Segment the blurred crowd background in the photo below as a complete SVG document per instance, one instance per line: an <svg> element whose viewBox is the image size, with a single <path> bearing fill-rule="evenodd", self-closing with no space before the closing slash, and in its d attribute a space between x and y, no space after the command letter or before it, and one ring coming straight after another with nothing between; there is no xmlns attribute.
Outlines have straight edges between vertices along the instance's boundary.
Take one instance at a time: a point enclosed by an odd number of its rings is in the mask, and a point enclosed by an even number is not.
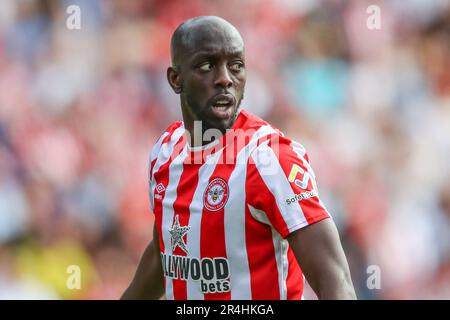
<svg viewBox="0 0 450 320"><path fill-rule="evenodd" d="M321 197L335 218L349 262L358 297L362 299L417 299L450 298L450 2L446 0L343 1L339 0L230 0L226 1L200 0L102 0L2 0L0 6L0 299L22 298L41 299L117 299L130 282L142 252L152 237L153 216L150 212L147 185L148 156L153 143L170 123L181 118L178 98L167 84L165 73L169 62L169 43L172 32L183 20L198 15L220 15L236 25L245 39L248 77L246 97L241 106L265 119L305 146L317 175ZM67 7L74 4L81 8L81 30L70 30L66 27ZM81 290L71 290L66 287L68 265L79 265L81 270ZM365 23L371 14L366 11L371 4L380 7L381 30L370 30ZM371 289L367 282L377 285L370 277L379 267L381 289ZM306 297L315 298L309 289Z"/></svg>

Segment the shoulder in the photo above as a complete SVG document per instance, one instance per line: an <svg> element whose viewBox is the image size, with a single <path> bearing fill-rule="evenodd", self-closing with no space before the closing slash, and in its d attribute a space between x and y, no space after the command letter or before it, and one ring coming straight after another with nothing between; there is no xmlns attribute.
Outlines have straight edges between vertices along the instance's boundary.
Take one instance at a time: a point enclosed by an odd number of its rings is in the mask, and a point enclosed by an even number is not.
<svg viewBox="0 0 450 320"><path fill-rule="evenodd" d="M263 128L269 129L270 130L265 130L269 133L277 133L283 135L281 131L275 127L270 124L270 123L256 115L253 114L244 109L242 109L240 113L240 114L244 119L244 123L242 126L246 128L248 130L259 130Z"/></svg>
<svg viewBox="0 0 450 320"><path fill-rule="evenodd" d="M241 110L241 114L244 119L242 126L247 136L250 136L251 143L250 153L254 152L257 149L261 149L265 147L270 141L274 143L279 140L280 137L284 137L283 132L268 122L253 114L252 114L245 110Z"/></svg>
<svg viewBox="0 0 450 320"><path fill-rule="evenodd" d="M291 157L303 159L309 161L307 152L305 147L299 142L287 136L280 130L266 122L258 127L261 128L266 128L265 133L260 136L256 147L253 149L252 153L265 153L270 152L275 154L278 159L290 158Z"/></svg>
<svg viewBox="0 0 450 320"><path fill-rule="evenodd" d="M180 133L184 132L184 125L183 121L176 121L169 125L166 130L165 129L163 133L158 140L159 141L161 140L162 143L165 143L169 141L180 137Z"/></svg>
<svg viewBox="0 0 450 320"><path fill-rule="evenodd" d="M281 177L283 172L285 176L290 176L293 171L309 172L314 175L313 171L309 163L309 157L305 147L300 143L286 136L280 131L278 131L263 137L259 140L257 146L251 151L250 166L249 171L257 171L263 175L276 176Z"/></svg>
<svg viewBox="0 0 450 320"><path fill-rule="evenodd" d="M184 132L184 125L183 121L176 121L169 125L166 130L165 129L153 146L150 158L151 161L155 159L159 153L159 152L163 145L173 143L177 141L181 137Z"/></svg>
<svg viewBox="0 0 450 320"><path fill-rule="evenodd" d="M246 119L246 124L247 130L252 130L258 133L253 136L258 141L252 151L252 155L270 152L274 153L278 159L285 159L294 158L309 161L305 147L299 142L287 136L279 129L272 125L268 122L249 112L243 109L241 112Z"/></svg>

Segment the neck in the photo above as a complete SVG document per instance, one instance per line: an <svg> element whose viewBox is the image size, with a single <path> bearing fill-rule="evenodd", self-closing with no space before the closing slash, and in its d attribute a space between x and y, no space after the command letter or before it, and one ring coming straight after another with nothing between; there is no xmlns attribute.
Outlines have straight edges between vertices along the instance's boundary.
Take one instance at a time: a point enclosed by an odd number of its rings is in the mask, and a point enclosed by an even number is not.
<svg viewBox="0 0 450 320"><path fill-rule="evenodd" d="M185 127L188 134L188 140L191 147L197 147L206 145L212 142L221 138L226 132L226 130L220 130L219 128L215 128L205 127L203 121L199 120L192 120L185 123Z"/></svg>
<svg viewBox="0 0 450 320"><path fill-rule="evenodd" d="M233 120L230 125L230 128L223 129L214 127L209 127L205 125L204 121L198 120L194 120L183 112L183 117L185 128L187 132L189 145L192 147L198 147L206 145L212 142L221 138L234 124L240 112L240 109L236 114Z"/></svg>

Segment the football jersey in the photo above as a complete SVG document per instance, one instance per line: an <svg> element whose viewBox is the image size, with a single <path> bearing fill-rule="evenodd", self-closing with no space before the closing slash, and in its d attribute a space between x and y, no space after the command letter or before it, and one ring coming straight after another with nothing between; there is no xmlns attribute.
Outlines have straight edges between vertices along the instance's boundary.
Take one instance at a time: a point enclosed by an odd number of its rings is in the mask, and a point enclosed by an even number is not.
<svg viewBox="0 0 450 320"><path fill-rule="evenodd" d="M310 166L306 152L302 145L284 136L282 132L245 110L241 110L232 128L209 144L199 147L190 147L183 121L175 122L164 132L154 146L150 156L149 175L149 186L150 202L159 236L160 253L164 276L165 296L169 299L302 299L304 277L286 237L294 231L329 217L329 213L319 198L314 173Z"/></svg>

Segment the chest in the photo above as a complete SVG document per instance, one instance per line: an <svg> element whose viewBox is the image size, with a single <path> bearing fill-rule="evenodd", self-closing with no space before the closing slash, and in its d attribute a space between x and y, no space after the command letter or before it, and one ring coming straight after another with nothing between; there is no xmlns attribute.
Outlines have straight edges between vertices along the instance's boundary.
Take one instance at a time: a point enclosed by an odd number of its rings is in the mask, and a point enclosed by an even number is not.
<svg viewBox="0 0 450 320"><path fill-rule="evenodd" d="M154 190L155 208L159 206L161 214L197 216L198 215L208 217L212 215L222 215L235 204L244 202L246 185L245 181L246 171L246 166L241 165L219 164L213 165L177 164L155 173L155 184L156 186Z"/></svg>

